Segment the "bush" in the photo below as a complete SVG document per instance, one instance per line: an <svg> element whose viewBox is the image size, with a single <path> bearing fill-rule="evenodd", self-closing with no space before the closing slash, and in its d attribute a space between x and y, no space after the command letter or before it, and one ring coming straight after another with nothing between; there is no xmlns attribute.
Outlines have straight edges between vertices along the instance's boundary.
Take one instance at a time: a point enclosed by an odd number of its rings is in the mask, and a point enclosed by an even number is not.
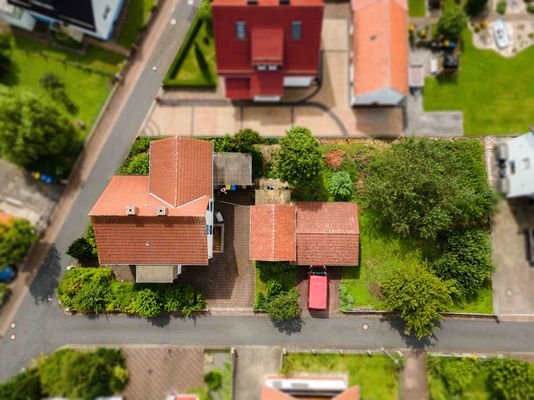
<svg viewBox="0 0 534 400"><path fill-rule="evenodd" d="M79 261L89 259L94 257L93 252L93 247L88 240L82 237L75 240L71 243L67 250L67 254Z"/></svg>
<svg viewBox="0 0 534 400"><path fill-rule="evenodd" d="M349 294L349 290L348 289L342 282L339 289L339 309L342 311L350 311L355 309L356 307L356 300L353 296Z"/></svg>
<svg viewBox="0 0 534 400"><path fill-rule="evenodd" d="M38 364L38 371L44 394L51 396L65 396L70 398L91 399L100 396L107 396L123 390L128 378L124 357L119 350L111 349L100 349L88 352L69 349L63 349L41 359Z"/></svg>
<svg viewBox="0 0 534 400"><path fill-rule="evenodd" d="M329 183L329 188L330 194L334 196L335 200L339 200L343 201L350 200L353 195L354 191L354 185L352 181L351 177L348 172L343 171L339 171L334 173L330 176Z"/></svg>
<svg viewBox="0 0 534 400"><path fill-rule="evenodd" d="M528 13L534 14L534 3L529 3L526 8Z"/></svg>
<svg viewBox="0 0 534 400"><path fill-rule="evenodd" d="M266 309L267 312L271 318L276 321L283 321L293 319L299 316L301 312L299 304L299 296L297 290L294 288L286 292L283 292L273 297L268 303Z"/></svg>
<svg viewBox="0 0 534 400"><path fill-rule="evenodd" d="M157 293L149 288L145 288L136 292L134 300L131 307L132 311L137 314L143 317L148 318L152 318L156 316L160 313L160 306Z"/></svg>
<svg viewBox="0 0 534 400"><path fill-rule="evenodd" d="M443 381L448 393L452 396L459 398L461 398L464 392L472 382L474 377L478 374L480 367L478 362L474 359L464 358L459 359L450 357L427 357L427 367L431 375Z"/></svg>
<svg viewBox="0 0 534 400"><path fill-rule="evenodd" d="M216 391L221 388L222 384L222 375L221 371L217 370L212 370L205 374L204 379L204 381L210 391Z"/></svg>
<svg viewBox="0 0 534 400"><path fill-rule="evenodd" d="M440 310L444 310L452 305L451 295L454 291L454 282L448 281L443 282L425 267L418 265L403 265L403 266L391 269L382 280L381 284L385 297L385 304L388 309L398 313L401 318L406 322L406 329L411 332L419 339L432 334L433 329L436 321L441 320Z"/></svg>
<svg viewBox="0 0 534 400"><path fill-rule="evenodd" d="M10 289L7 284L1 283L0 284L0 305L4 303L6 301L10 294Z"/></svg>
<svg viewBox="0 0 534 400"><path fill-rule="evenodd" d="M30 224L28 220L22 219L17 219L6 224L0 223L0 268L10 265L15 265L21 262L26 256L30 248L38 237L37 233L34 227Z"/></svg>
<svg viewBox="0 0 534 400"><path fill-rule="evenodd" d="M447 235L453 232L487 225L497 199L486 181L482 147L478 141L472 140L447 141L443 140L414 139L410 138L392 146L374 157L367 167L367 174L364 184L363 196L367 207L377 218L384 228L404 237L412 237L416 239L435 240L440 235Z"/></svg>
<svg viewBox="0 0 534 400"><path fill-rule="evenodd" d="M127 282L111 281L110 286L106 307L106 312L113 312L117 311L122 312L130 312L134 299L136 291L135 288L135 284L132 282Z"/></svg>
<svg viewBox="0 0 534 400"><path fill-rule="evenodd" d="M448 38L456 38L461 35L462 31L466 28L467 24L467 18L464 12L460 8L452 7L454 8L449 8L442 12L442 14L437 24L437 32L442 35Z"/></svg>
<svg viewBox="0 0 534 400"><path fill-rule="evenodd" d="M84 236L89 244L91 245L92 249L92 254L93 258L98 256L96 240L95 236L94 227L92 223L90 223L87 228Z"/></svg>
<svg viewBox="0 0 534 400"><path fill-rule="evenodd" d="M43 398L43 394L38 371L36 368L29 368L15 375L11 379L0 385L0 399L13 400L30 400Z"/></svg>
<svg viewBox="0 0 534 400"><path fill-rule="evenodd" d="M121 172L128 175L149 175L149 153L143 153L138 155L131 159L125 167L121 169Z"/></svg>
<svg viewBox="0 0 534 400"><path fill-rule="evenodd" d="M206 305L205 300L201 293L189 286L179 286L171 284L172 285L158 286L159 296L163 309L168 312L181 312L188 317L193 311L200 311L205 308Z"/></svg>
<svg viewBox="0 0 534 400"><path fill-rule="evenodd" d="M59 284L57 291L57 297L64 307L69 308L73 308L74 306L75 299L81 289L92 282L96 282L107 287L113 278L113 271L109 268L73 268L65 273ZM85 304L83 298L75 301Z"/></svg>
<svg viewBox="0 0 534 400"><path fill-rule="evenodd" d="M534 399L534 366L527 362L510 358L503 359L493 358L490 363L490 377L488 380L490 386L497 395L496 397L508 400L513 400Z"/></svg>
<svg viewBox="0 0 534 400"><path fill-rule="evenodd" d="M497 3L496 10L498 14L503 15L506 13L507 3L505 0L502 0Z"/></svg>
<svg viewBox="0 0 534 400"><path fill-rule="evenodd" d="M442 255L434 262L432 266L438 277L444 280L454 280L461 296L469 298L476 295L479 289L483 286L490 280L493 267L491 256L491 246L488 233L483 230L478 229L453 234L448 238L446 248Z"/></svg>
<svg viewBox="0 0 534 400"><path fill-rule="evenodd" d="M280 149L276 156L275 160L277 173L282 179L300 186L306 186L313 182L320 173L323 165L322 155L318 141L313 136L309 129L302 127L295 127L286 132L286 134L280 141Z"/></svg>
<svg viewBox="0 0 534 400"><path fill-rule="evenodd" d="M468 0L465 4L464 9L466 14L471 17L475 17L482 13L486 8L487 6L487 1L489 0Z"/></svg>

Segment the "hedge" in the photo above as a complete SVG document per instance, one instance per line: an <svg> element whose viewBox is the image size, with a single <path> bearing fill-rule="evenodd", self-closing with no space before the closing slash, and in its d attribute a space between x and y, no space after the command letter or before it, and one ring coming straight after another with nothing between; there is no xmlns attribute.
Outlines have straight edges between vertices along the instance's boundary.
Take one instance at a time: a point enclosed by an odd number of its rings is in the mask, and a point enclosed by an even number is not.
<svg viewBox="0 0 534 400"><path fill-rule="evenodd" d="M204 297L199 291L188 285L172 284L159 284L155 285L143 284L136 284L132 282L121 282L116 280L111 268L100 267L102 268L74 268L66 272L59 285L57 291L58 299L64 307L82 313L120 312L139 315L148 318L152 318L164 312L180 312L188 317L192 312L204 309L206 304Z"/></svg>

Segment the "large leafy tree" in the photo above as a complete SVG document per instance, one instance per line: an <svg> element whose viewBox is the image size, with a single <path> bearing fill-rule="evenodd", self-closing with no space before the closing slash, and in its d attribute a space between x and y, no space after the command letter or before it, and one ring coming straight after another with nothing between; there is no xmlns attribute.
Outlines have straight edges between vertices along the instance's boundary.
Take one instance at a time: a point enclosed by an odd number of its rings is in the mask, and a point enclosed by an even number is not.
<svg viewBox="0 0 534 400"><path fill-rule="evenodd" d="M8 265L15 265L24 259L31 246L37 238L37 233L33 226L26 219L18 219L6 224L0 224L0 269L1 269Z"/></svg>
<svg viewBox="0 0 534 400"><path fill-rule="evenodd" d="M452 279L456 281L459 292L462 296L467 297L474 296L483 285L489 281L493 265L491 257L491 247L488 235L485 231L479 229L476 229L452 234L447 240L446 248L443 254L432 265L433 269L440 278L445 280Z"/></svg>
<svg viewBox="0 0 534 400"><path fill-rule="evenodd" d="M73 149L77 134L73 125L57 108L51 99L45 96L38 96L25 89L13 89L1 88L0 93L0 156L16 164L26 168L36 169L58 175L64 172L64 157Z"/></svg>
<svg viewBox="0 0 534 400"><path fill-rule="evenodd" d="M280 140L280 148L276 160L276 169L280 177L284 180L301 186L305 186L311 183L319 174L321 170L323 161L322 155L318 141L313 136L309 129L302 127L294 127L288 131L284 137Z"/></svg>
<svg viewBox="0 0 534 400"><path fill-rule="evenodd" d="M490 361L490 377L488 381L496 394L496 398L501 398L507 400L513 400L534 399L534 366L527 362L510 358L503 359L495 358Z"/></svg>
<svg viewBox="0 0 534 400"><path fill-rule="evenodd" d="M438 33L446 37L451 38L455 38L461 35L462 31L466 28L467 24L467 18L464 12L458 8L454 7L445 10L438 21L437 28Z"/></svg>
<svg viewBox="0 0 534 400"><path fill-rule="evenodd" d="M384 277L381 283L385 298L385 304L388 309L398 313L401 318L406 322L406 328L410 331L415 333L416 337L420 339L426 336L431 335L436 322L442 318L439 312L452 305L451 295L455 292L454 281L442 281L424 266L418 265L406 265L389 271Z"/></svg>
<svg viewBox="0 0 534 400"><path fill-rule="evenodd" d="M385 227L404 237L435 240L440 234L448 234L453 231L480 226L488 222L496 199L486 180L482 154L482 148L479 142L470 140L454 141L419 139L408 139L390 147L375 157L369 164L365 181L364 196L367 207Z"/></svg>

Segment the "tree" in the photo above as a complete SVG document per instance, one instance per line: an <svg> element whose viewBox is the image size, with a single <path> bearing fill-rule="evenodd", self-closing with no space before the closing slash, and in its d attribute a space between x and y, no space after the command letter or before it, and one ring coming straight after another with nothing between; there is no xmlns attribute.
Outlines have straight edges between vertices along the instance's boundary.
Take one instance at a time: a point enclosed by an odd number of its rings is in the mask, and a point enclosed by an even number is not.
<svg viewBox="0 0 534 400"><path fill-rule="evenodd" d="M66 173L65 158L68 152L72 150L76 143L77 133L75 129L68 119L62 115L48 97L36 95L26 89L19 90L3 88L0 92L0 155L13 163L26 168L39 170L55 175L62 175Z"/></svg>
<svg viewBox="0 0 534 400"><path fill-rule="evenodd" d="M266 311L273 320L278 321L283 321L292 319L297 317L300 315L301 311L298 301L299 297L298 293L294 287L291 290L277 294L269 301L266 307Z"/></svg>
<svg viewBox="0 0 534 400"><path fill-rule="evenodd" d="M452 305L451 295L455 290L453 281L442 281L424 266L418 265L403 265L388 272L382 280L381 285L384 293L386 308L395 312L405 321L407 330L414 333L418 339L431 335L436 322L442 318L438 311L444 310Z"/></svg>
<svg viewBox="0 0 534 400"><path fill-rule="evenodd" d="M37 238L37 233L34 227L26 219L18 219L6 224L0 224L0 269L9 265L15 265L22 261Z"/></svg>
<svg viewBox="0 0 534 400"><path fill-rule="evenodd" d="M468 0L465 4L464 9L466 14L471 17L475 17L482 13L486 8L487 6L487 1L489 0Z"/></svg>
<svg viewBox="0 0 534 400"><path fill-rule="evenodd" d="M0 385L0 399L19 400L41 399L43 396L38 370L35 368L29 368L15 375L6 382Z"/></svg>
<svg viewBox="0 0 534 400"><path fill-rule="evenodd" d="M456 38L461 35L462 31L466 28L467 24L467 18L464 12L460 8L453 7L445 10L438 21L437 28L438 33L448 38Z"/></svg>
<svg viewBox="0 0 534 400"><path fill-rule="evenodd" d="M348 172L344 171L339 171L334 173L330 176L329 183L329 190L336 200L349 200L353 195L354 189L354 185L350 176Z"/></svg>
<svg viewBox="0 0 534 400"><path fill-rule="evenodd" d="M320 173L323 164L322 155L318 141L313 136L309 129L302 127L294 127L288 131L284 137L280 140L280 149L276 158L276 168L279 175L282 179L298 185L306 186L312 182Z"/></svg>
<svg viewBox="0 0 534 400"><path fill-rule="evenodd" d="M513 400L534 399L534 366L527 362L510 358L501 359L497 358L493 358L490 362L490 376L488 380L497 397L506 400Z"/></svg>
<svg viewBox="0 0 534 400"><path fill-rule="evenodd" d="M93 253L93 249L92 245L88 241L88 240L82 237L75 240L71 243L67 250L67 254L79 261L82 260L86 260L94 257Z"/></svg>
<svg viewBox="0 0 534 400"><path fill-rule="evenodd" d="M469 140L455 141L419 139L410 138L392 146L374 157L368 165L363 193L366 206L384 227L403 237L413 237L417 239L434 240L439 235L486 225L496 202L496 198L486 180L482 148L479 142Z"/></svg>
<svg viewBox="0 0 534 400"><path fill-rule="evenodd" d="M432 264L433 269L442 280L447 280L451 279L456 281L459 292L462 296L467 297L476 295L479 289L489 281L493 267L491 256L491 248L488 233L480 229L476 229L452 234L447 240L446 248L442 255Z"/></svg>

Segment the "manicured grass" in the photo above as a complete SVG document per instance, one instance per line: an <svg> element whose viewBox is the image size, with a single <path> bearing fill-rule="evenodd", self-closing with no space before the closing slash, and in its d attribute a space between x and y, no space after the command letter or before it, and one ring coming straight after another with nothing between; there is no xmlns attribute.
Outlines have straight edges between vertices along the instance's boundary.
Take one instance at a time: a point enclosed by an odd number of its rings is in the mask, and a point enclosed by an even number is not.
<svg viewBox="0 0 534 400"><path fill-rule="evenodd" d="M117 43L129 49L135 41L141 30L147 22L151 10L155 3L155 0L130 0L127 4L127 15L118 37L117 38Z"/></svg>
<svg viewBox="0 0 534 400"><path fill-rule="evenodd" d="M272 280L276 280L280 282L282 286L282 290L286 291L296 286L296 267L290 265L286 262L255 262L256 268L256 284L255 288L256 296L260 293L266 294L266 287L268 282Z"/></svg>
<svg viewBox="0 0 534 400"><path fill-rule="evenodd" d="M455 77L428 77L425 82L424 95L424 109L429 111L460 110L464 112L464 129L466 135L525 133L532 122L532 111L534 107L534 74L532 74L532 61L534 57L534 45L511 58L505 58L490 50L480 50L474 47L470 31L466 30L463 36L463 50L460 61L460 70Z"/></svg>
<svg viewBox="0 0 534 400"><path fill-rule="evenodd" d="M344 373L348 374L349 386L359 385L362 399L378 399L382 400L395 399L399 398L399 374L397 366L388 357L381 355L375 355L371 356L365 355L310 354L306 353L290 353L285 356L282 368L284 373L294 373L298 372L317 373Z"/></svg>
<svg viewBox="0 0 534 400"><path fill-rule="evenodd" d="M341 285L346 287L348 294L354 298L354 307L359 308L385 310L380 296L378 282L382 276L395 267L422 263L421 254L417 247L392 235L387 236L375 229L369 214L361 213L359 218L360 228L361 254L361 265L356 268L344 268Z"/></svg>
<svg viewBox="0 0 534 400"><path fill-rule="evenodd" d="M476 298L468 299L464 303L460 304L455 304L452 309L447 311L453 312L476 313L489 314L493 314L492 290L491 283L485 287L480 290Z"/></svg>
<svg viewBox="0 0 534 400"><path fill-rule="evenodd" d="M42 43L34 41L15 35L12 39L12 47L10 51L13 66L11 71L0 83L10 86L26 87L36 93L45 93L39 82L40 78L47 73L52 73L56 75L64 82L67 95L73 101L78 109L68 117L74 120L84 121L85 129L81 131L82 140L89 133L112 87L111 76L119 71L119 66L124 58L96 47L90 47L86 55L81 55L50 47ZM100 71L107 75L83 70L71 64L73 63Z"/></svg>
<svg viewBox="0 0 534 400"><path fill-rule="evenodd" d="M409 0L408 7L409 5L409 13L410 17L424 17L426 14L426 0Z"/></svg>

